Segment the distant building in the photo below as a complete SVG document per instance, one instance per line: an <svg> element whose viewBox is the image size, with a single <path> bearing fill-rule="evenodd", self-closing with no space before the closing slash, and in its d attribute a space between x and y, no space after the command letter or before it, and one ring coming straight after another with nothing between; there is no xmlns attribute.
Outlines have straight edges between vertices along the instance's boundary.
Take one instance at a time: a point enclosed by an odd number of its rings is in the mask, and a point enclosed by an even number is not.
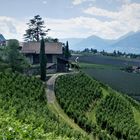
<svg viewBox="0 0 140 140"><path fill-rule="evenodd" d="M134 73L140 73L140 67L138 66L132 66L132 69Z"/></svg>
<svg viewBox="0 0 140 140"><path fill-rule="evenodd" d="M0 46L5 46L6 44L6 40L2 34L0 34Z"/></svg>
<svg viewBox="0 0 140 140"><path fill-rule="evenodd" d="M46 42L45 45L45 52L47 59L47 69L48 69L60 72L63 71L67 71L67 68L68 60L65 59L63 53L63 43L59 42ZM26 42L25 44L24 42L21 50L21 54L22 52L28 59L31 64L39 64L39 59L40 55L39 57L40 51L40 43L38 42Z"/></svg>

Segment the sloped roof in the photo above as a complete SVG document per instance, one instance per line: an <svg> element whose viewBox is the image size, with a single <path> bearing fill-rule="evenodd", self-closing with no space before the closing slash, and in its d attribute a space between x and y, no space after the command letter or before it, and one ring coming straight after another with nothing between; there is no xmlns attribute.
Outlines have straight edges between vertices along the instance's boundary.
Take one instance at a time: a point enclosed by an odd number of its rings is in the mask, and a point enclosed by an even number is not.
<svg viewBox="0 0 140 140"><path fill-rule="evenodd" d="M6 41L6 40L2 34L0 34L0 42L2 42Z"/></svg>
<svg viewBox="0 0 140 140"><path fill-rule="evenodd" d="M40 53L40 43L38 42L26 42L28 43L23 43L23 46L21 52L25 54L32 54L30 53L35 54L33 53L38 54ZM62 43L58 42L59 43L51 42L46 42L45 45L45 54L62 54Z"/></svg>

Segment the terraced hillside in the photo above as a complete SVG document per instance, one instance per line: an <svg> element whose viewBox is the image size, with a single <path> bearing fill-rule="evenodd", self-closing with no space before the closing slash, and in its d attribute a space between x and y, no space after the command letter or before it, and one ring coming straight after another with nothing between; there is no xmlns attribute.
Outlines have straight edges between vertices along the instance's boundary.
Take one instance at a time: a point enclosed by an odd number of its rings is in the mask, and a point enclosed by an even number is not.
<svg viewBox="0 0 140 140"><path fill-rule="evenodd" d="M52 114L48 108L46 99L45 98L45 89L41 81L38 79L34 77L27 77L23 75L15 73L0 73L0 139L3 140L10 140L14 139L23 140L57 140L83 140L87 139L85 138L80 134L72 129L66 124L53 114Z"/></svg>
<svg viewBox="0 0 140 140"><path fill-rule="evenodd" d="M55 85L55 92L58 100L61 106L68 116L72 118L74 121L76 123L90 134L97 137L101 140L135 140L139 140L140 138L140 104L131 98L127 96L124 96L108 87L102 84L82 73L78 73L80 74L69 75L65 75L58 77L58 78Z"/></svg>

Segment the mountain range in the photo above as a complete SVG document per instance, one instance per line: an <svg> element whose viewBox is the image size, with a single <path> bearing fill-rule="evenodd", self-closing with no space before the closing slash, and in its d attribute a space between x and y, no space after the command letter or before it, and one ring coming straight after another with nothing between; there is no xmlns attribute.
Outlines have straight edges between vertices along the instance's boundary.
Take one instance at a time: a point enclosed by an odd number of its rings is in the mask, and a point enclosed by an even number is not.
<svg viewBox="0 0 140 140"><path fill-rule="evenodd" d="M89 48L97 49L99 51L106 50L104 51L113 52L114 50L118 50L122 52L131 53L139 53L140 55L140 31L136 31L138 32L130 32L119 38L115 40L108 39L104 39L100 37L93 35L86 38L70 38L60 39L60 41L64 42L68 41L70 49L75 50L85 50L83 49L87 48L91 49Z"/></svg>

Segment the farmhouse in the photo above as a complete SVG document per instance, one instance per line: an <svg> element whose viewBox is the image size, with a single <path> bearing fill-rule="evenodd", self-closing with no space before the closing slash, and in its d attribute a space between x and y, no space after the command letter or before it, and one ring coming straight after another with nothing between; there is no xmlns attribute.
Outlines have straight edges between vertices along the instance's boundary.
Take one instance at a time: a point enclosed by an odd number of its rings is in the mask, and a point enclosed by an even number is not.
<svg viewBox="0 0 140 140"><path fill-rule="evenodd" d="M63 54L63 50L64 44L60 42L46 42L45 45L45 52L47 59L47 69L50 70L54 71L55 72L67 71L68 60L65 59ZM39 64L40 45L40 43L38 42L25 42L27 43L23 43L23 48L22 46L21 53L22 53L26 56L31 64Z"/></svg>

